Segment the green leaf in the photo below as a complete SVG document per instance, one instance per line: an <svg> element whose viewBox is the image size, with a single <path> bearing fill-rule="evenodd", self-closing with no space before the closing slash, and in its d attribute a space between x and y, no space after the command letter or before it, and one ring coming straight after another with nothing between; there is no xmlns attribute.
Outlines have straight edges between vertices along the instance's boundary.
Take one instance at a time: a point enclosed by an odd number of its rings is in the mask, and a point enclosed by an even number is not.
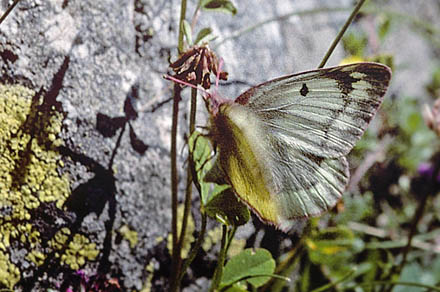
<svg viewBox="0 0 440 292"><path fill-rule="evenodd" d="M268 275L273 274L275 267L275 262L270 252L264 249L259 248L257 249L246 249L236 256L229 260L224 269L221 284L223 287L231 285L241 280L245 281L257 288L265 284L270 278L270 276L260 276L263 275Z"/></svg>
<svg viewBox="0 0 440 292"><path fill-rule="evenodd" d="M228 13L232 13L230 14L234 15L238 12L237 11L236 7L232 4L232 2L228 0L202 0L200 3L200 7L205 10L218 11Z"/></svg>
<svg viewBox="0 0 440 292"><path fill-rule="evenodd" d="M188 21L184 20L183 21L183 26L182 28L185 36L190 47L191 46L193 45L192 36L192 31L191 26Z"/></svg>
<svg viewBox="0 0 440 292"><path fill-rule="evenodd" d="M248 290L247 289L242 287L238 285L234 285L230 287L225 290L220 290L223 292L248 292Z"/></svg>
<svg viewBox="0 0 440 292"><path fill-rule="evenodd" d="M400 276L400 281L417 283L429 285L435 285L435 280L432 274L428 271L420 266L418 263L414 262L405 266ZM421 287L398 285L393 290L393 292L419 292L426 291L426 289Z"/></svg>
<svg viewBox="0 0 440 292"><path fill-rule="evenodd" d="M198 44L204 42L208 42L214 38L211 34L212 33L212 29L210 28L202 28L204 29L200 30L197 36L194 44Z"/></svg>
<svg viewBox="0 0 440 292"><path fill-rule="evenodd" d="M246 224L250 218L250 214L249 210L246 205L239 201L233 192L232 188L227 185L217 185L216 187L219 189L223 189L220 193L213 195L205 206L205 210L209 216L215 218L224 224L238 226Z"/></svg>
<svg viewBox="0 0 440 292"><path fill-rule="evenodd" d="M201 190L201 199L203 204L207 204L206 203L210 194L211 184L205 183L204 178L205 176L212 167L211 156L212 151L210 145L209 139L204 136L198 131L194 131L188 140L188 144L191 158L194 164L195 171L197 175L197 182L199 183Z"/></svg>

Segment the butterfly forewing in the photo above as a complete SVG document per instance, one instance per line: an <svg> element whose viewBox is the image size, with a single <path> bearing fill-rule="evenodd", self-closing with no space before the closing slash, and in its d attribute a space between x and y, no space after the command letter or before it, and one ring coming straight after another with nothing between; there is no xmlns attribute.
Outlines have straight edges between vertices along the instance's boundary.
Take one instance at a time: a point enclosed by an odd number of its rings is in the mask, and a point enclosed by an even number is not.
<svg viewBox="0 0 440 292"><path fill-rule="evenodd" d="M342 195L349 178L348 164L345 157L362 135L381 103L389 82L391 73L388 67L374 63L361 63L312 71L279 78L262 84L250 89L236 99L234 104L224 105L224 109L211 118L216 131L213 137L220 151L219 161L229 182L233 187L237 195L253 209L263 221L271 223L284 230L290 227L292 219L317 215L333 207Z"/></svg>
<svg viewBox="0 0 440 292"><path fill-rule="evenodd" d="M336 157L347 154L362 135L381 103L390 79L390 70L385 66L374 63L360 63L356 64L317 70L279 78L262 84L251 89L237 98L236 102L245 105L254 111L267 127L267 131L277 139L283 140L294 148L325 157Z"/></svg>

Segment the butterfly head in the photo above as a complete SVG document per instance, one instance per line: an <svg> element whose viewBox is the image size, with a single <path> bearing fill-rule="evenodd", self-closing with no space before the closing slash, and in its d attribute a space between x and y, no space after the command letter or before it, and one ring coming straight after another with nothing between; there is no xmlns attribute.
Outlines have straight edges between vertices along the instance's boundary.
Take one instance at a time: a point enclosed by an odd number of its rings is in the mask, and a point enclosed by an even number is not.
<svg viewBox="0 0 440 292"><path fill-rule="evenodd" d="M217 115L220 109L221 105L228 104L232 104L233 100L222 97L218 92L219 91L214 91L210 92L205 92L203 97L205 102L206 107L211 115L214 117Z"/></svg>

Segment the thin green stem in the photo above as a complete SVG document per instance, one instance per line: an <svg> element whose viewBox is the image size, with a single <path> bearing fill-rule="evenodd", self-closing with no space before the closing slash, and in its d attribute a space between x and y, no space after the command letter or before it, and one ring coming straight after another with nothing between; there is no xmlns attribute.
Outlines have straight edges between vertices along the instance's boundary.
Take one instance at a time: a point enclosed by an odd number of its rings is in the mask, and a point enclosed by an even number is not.
<svg viewBox="0 0 440 292"><path fill-rule="evenodd" d="M220 283L222 276L225 258L226 258L227 244L227 240L228 234L226 225L222 225L222 232L221 247L216 269L214 273L213 278L209 292L210 291L211 292L215 291L218 287Z"/></svg>
<svg viewBox="0 0 440 292"><path fill-rule="evenodd" d="M18 3L21 0L15 0L13 3L5 12L0 18L0 24L4 21L9 14Z"/></svg>
<svg viewBox="0 0 440 292"><path fill-rule="evenodd" d="M183 23L184 21L186 16L187 0L181 0L181 5L179 27L178 46L178 51L180 55L184 50L184 42Z"/></svg>
<svg viewBox="0 0 440 292"><path fill-rule="evenodd" d="M330 290L330 289L335 287L339 284L345 281L353 275L355 271L355 269L352 269L339 279L336 281L320 287L311 291L312 292L320 292Z"/></svg>
<svg viewBox="0 0 440 292"><path fill-rule="evenodd" d="M229 235L227 240L226 251L226 255L229 249L236 232L237 228L237 226L233 225L231 231L230 229Z"/></svg>
<svg viewBox="0 0 440 292"><path fill-rule="evenodd" d="M366 0L360 0L353 10L349 17L346 21L336 37L318 67L319 68L323 68L339 42L353 20Z"/></svg>

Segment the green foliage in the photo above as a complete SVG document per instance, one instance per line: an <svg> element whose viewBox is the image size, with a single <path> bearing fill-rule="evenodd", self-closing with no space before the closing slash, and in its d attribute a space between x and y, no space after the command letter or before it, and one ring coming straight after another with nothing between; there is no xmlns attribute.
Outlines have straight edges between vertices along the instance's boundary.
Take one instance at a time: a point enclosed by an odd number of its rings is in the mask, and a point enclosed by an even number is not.
<svg viewBox="0 0 440 292"><path fill-rule="evenodd" d="M433 98L439 98L440 96L440 64L434 71L432 75L431 81L427 84L426 88L428 92L431 96Z"/></svg>
<svg viewBox="0 0 440 292"><path fill-rule="evenodd" d="M184 20L183 21L183 25L182 29L186 39L189 45L191 45L193 44L192 37L192 31L191 26L188 21Z"/></svg>
<svg viewBox="0 0 440 292"><path fill-rule="evenodd" d="M344 48L348 55L357 56L364 56L364 51L366 47L367 43L367 38L365 35L357 33L349 33L342 39L342 43Z"/></svg>
<svg viewBox="0 0 440 292"><path fill-rule="evenodd" d="M200 30L196 38L195 42L196 46L198 44L202 44L202 43L211 41L214 37L212 35L212 29L210 28L204 28Z"/></svg>
<svg viewBox="0 0 440 292"><path fill-rule="evenodd" d="M234 15L238 12L236 8L231 1L227 0L200 0L200 4L199 4L202 9L210 11L216 11L228 13Z"/></svg>
<svg viewBox="0 0 440 292"><path fill-rule="evenodd" d="M270 279L270 275L274 273L275 267L275 262L270 253L266 249L246 249L236 256L230 259L225 266L223 276L221 282L221 287L228 287L228 291L238 291L236 290L230 290L229 286L237 286L233 289L241 289L239 282L246 282L256 288L257 288L265 284Z"/></svg>
<svg viewBox="0 0 440 292"><path fill-rule="evenodd" d="M390 31L391 23L391 18L385 15L383 15L380 19L379 17L378 35L380 39L380 40L384 40Z"/></svg>
<svg viewBox="0 0 440 292"><path fill-rule="evenodd" d="M413 97L405 96L394 101L386 100L382 109L388 113L388 123L387 127L397 133L395 140L390 149L390 155L397 158L399 165L403 168L409 170L412 174L421 162L426 161L431 157L436 149L435 145L438 145L436 136L425 124L420 110L420 106L417 99Z"/></svg>

